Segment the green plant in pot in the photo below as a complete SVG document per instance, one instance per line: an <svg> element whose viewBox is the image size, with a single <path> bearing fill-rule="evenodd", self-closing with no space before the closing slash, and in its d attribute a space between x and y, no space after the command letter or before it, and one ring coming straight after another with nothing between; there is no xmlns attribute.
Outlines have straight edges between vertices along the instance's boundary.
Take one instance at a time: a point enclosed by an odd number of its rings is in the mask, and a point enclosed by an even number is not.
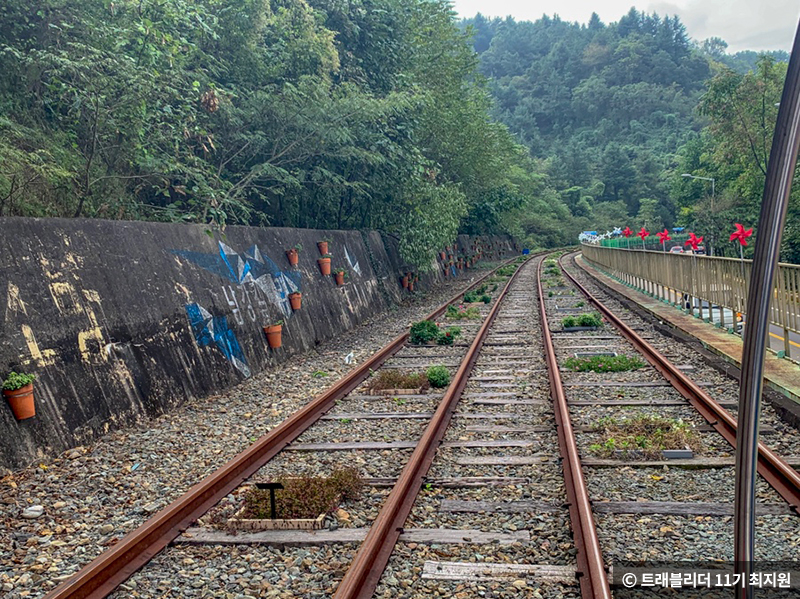
<svg viewBox="0 0 800 599"><path fill-rule="evenodd" d="M348 273L345 269L341 268L336 268L334 271L334 275L336 282L338 286L344 285L345 279L349 278Z"/></svg>
<svg viewBox="0 0 800 599"><path fill-rule="evenodd" d="M297 266L299 259L299 254L303 248L302 244L299 243L294 246L288 250L286 250L286 253L290 266Z"/></svg>
<svg viewBox="0 0 800 599"><path fill-rule="evenodd" d="M33 390L33 383L35 376L30 374L11 372L3 382L2 388L4 396L8 402L17 420L22 420L35 416L35 408Z"/></svg>
<svg viewBox="0 0 800 599"><path fill-rule="evenodd" d="M273 349L280 348L282 345L282 327L285 321L280 320L267 327L263 327L265 333L267 337L268 346Z"/></svg>
<svg viewBox="0 0 800 599"><path fill-rule="evenodd" d="M318 258L318 264L320 268L321 272L323 276L329 276L331 273L331 261L332 255L325 252L319 260Z"/></svg>

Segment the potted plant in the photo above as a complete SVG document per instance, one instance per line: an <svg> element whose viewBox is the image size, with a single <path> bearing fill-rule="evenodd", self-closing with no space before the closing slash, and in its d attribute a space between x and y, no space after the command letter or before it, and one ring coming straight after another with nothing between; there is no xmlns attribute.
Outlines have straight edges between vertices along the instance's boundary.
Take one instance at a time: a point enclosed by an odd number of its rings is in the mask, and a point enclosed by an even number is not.
<svg viewBox="0 0 800 599"><path fill-rule="evenodd" d="M409 278L407 274L403 276L401 280L402 287L405 289L407 289L409 285Z"/></svg>
<svg viewBox="0 0 800 599"><path fill-rule="evenodd" d="M337 268L334 273L335 279L338 286L344 285L345 278L347 277L347 271L342 268Z"/></svg>
<svg viewBox="0 0 800 599"><path fill-rule="evenodd" d="M282 319L269 326L263 328L267 338L268 344L270 348L280 348L282 345L282 326L284 322Z"/></svg>
<svg viewBox="0 0 800 599"><path fill-rule="evenodd" d="M321 272L323 276L327 276L331 274L331 261L332 255L325 253L322 258L318 259L318 264L320 268Z"/></svg>
<svg viewBox="0 0 800 599"><path fill-rule="evenodd" d="M317 244L320 254L324 256L328 255L329 244L331 240L329 238L325 238L317 242Z"/></svg>
<svg viewBox="0 0 800 599"><path fill-rule="evenodd" d="M297 266L299 259L299 253L303 248L302 244L298 243L290 249L285 251L291 267L292 266Z"/></svg>
<svg viewBox="0 0 800 599"><path fill-rule="evenodd" d="M33 388L34 375L22 373L11 372L3 382L2 388L4 396L8 402L17 420L22 420L35 416L35 410Z"/></svg>
<svg viewBox="0 0 800 599"><path fill-rule="evenodd" d="M288 295L293 311L297 311L301 309L302 297L301 292L295 292Z"/></svg>
<svg viewBox="0 0 800 599"><path fill-rule="evenodd" d="M439 254L441 260L445 260L446 255L445 251L440 251Z"/></svg>

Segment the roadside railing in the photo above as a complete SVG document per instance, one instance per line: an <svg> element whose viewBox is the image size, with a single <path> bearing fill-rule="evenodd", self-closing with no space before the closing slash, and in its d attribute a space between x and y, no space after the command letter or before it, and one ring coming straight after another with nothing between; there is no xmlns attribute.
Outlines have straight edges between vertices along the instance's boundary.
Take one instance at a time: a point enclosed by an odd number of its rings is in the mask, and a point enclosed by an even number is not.
<svg viewBox="0 0 800 599"><path fill-rule="evenodd" d="M587 260L624 283L637 288L661 300L680 307L685 311L732 332L739 332L739 323L743 321L752 261L690 254L679 254L631 249L619 249L586 244L581 246L582 253ZM775 279L776 283L770 309L770 324L784 331L782 335L772 332L772 337L783 337L783 350L777 350L780 356L792 357L791 347L795 345L795 353L800 355L800 299L800 266L789 264L779 263Z"/></svg>

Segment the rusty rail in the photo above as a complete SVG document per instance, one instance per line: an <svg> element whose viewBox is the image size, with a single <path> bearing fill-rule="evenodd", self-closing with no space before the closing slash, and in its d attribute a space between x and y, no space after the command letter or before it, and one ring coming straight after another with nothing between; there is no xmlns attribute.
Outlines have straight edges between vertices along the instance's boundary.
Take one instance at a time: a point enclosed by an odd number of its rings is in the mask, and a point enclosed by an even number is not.
<svg viewBox="0 0 800 599"><path fill-rule="evenodd" d="M507 283L471 345L452 382L409 460L371 527L355 558L336 591L333 599L368 599L372 597L396 544L428 470L477 359L487 334L512 283L527 262L520 266Z"/></svg>
<svg viewBox="0 0 800 599"><path fill-rule="evenodd" d="M111 549L103 553L81 569L77 574L46 595L44 599L99 599L105 597L149 561L196 520L253 474L314 423L339 400L355 389L377 368L405 345L409 335L407 331L397 337L336 383L262 437L249 447L126 536ZM448 305L462 297L465 292L459 292L425 318L431 320L442 314ZM495 273L496 268L467 287L465 291L477 285ZM505 262L498 268L514 262L515 258Z"/></svg>
<svg viewBox="0 0 800 599"><path fill-rule="evenodd" d="M541 278L541 267L543 262L540 262L537 274L537 288L539 299L542 334L551 392L554 405L560 453L574 539L577 551L577 570L583 599L611 599L611 592L594 521L589 496L581 466L579 454L564 390L548 324Z"/></svg>
<svg viewBox="0 0 800 599"><path fill-rule="evenodd" d="M631 343L665 378L707 421L710 425L726 439L732 447L736 448L737 423L736 419L659 352L623 322L570 274L564 269L565 274L586 297ZM758 442L758 471L764 478L799 515L800 513L800 474L764 444Z"/></svg>

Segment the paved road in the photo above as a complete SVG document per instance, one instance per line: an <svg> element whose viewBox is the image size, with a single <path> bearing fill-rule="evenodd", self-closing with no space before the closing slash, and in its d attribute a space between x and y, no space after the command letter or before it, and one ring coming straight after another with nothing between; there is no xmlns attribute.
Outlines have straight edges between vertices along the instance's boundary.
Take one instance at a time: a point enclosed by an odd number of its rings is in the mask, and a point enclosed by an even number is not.
<svg viewBox="0 0 800 599"><path fill-rule="evenodd" d="M776 352L782 351L786 351L784 330L780 327L776 325L770 325L768 343L768 347ZM800 334L789 330L789 351L787 355L796 360L800 360ZM734 313L725 307L722 312L722 317L725 324L726 328L730 328L734 320ZM704 318L708 318L709 314L709 303L695 299L694 304L696 314L701 304ZM714 307L712 313L713 322L716 323L720 322L720 307ZM743 323L739 323L737 334L742 334L744 328ZM670 290L674 296L674 290ZM671 300L676 301L675 296ZM686 306L688 309L688 302Z"/></svg>

